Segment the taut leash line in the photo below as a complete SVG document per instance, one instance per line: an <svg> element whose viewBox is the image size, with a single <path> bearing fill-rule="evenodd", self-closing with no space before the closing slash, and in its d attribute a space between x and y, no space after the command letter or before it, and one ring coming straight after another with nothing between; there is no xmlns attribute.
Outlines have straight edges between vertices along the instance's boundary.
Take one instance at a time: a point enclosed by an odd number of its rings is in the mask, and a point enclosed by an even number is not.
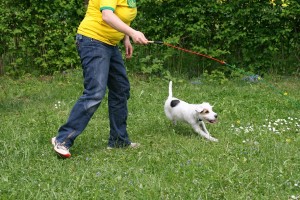
<svg viewBox="0 0 300 200"><path fill-rule="evenodd" d="M163 44L165 45L173 48L176 49L189 53L204 57L215 61L218 62L223 65L228 64L224 61L220 60L208 55L204 54L189 50L179 47L166 43L162 41L150 41L147 43L156 44Z"/></svg>

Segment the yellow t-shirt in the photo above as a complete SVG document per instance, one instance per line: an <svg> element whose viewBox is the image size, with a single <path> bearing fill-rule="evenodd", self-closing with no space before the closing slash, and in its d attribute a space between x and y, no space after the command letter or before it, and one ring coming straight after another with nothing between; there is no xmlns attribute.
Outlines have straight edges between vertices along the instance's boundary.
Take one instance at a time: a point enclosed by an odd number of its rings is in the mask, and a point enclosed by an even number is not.
<svg viewBox="0 0 300 200"><path fill-rule="evenodd" d="M87 36L113 46L117 45L124 37L124 34L114 29L102 20L102 15L101 11L107 9L112 10L122 21L128 25L131 23L136 16L137 12L136 4L136 0L89 0L89 2L86 14L83 20L79 26L77 33Z"/></svg>

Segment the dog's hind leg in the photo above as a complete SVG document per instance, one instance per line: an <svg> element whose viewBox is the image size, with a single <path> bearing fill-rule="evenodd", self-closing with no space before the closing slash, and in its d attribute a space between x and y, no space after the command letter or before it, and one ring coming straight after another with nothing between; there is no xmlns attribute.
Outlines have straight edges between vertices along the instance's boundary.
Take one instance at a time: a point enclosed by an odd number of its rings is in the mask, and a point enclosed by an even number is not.
<svg viewBox="0 0 300 200"><path fill-rule="evenodd" d="M193 124L192 126L195 131L200 135L211 141L218 142L218 139L215 138L210 135L205 126L204 122L199 123L201 124Z"/></svg>

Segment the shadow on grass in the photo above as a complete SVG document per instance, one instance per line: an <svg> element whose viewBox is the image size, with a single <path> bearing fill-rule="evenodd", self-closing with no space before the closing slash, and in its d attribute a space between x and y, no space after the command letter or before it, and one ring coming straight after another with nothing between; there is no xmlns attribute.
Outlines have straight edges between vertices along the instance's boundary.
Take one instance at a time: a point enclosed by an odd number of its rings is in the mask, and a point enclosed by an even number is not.
<svg viewBox="0 0 300 200"><path fill-rule="evenodd" d="M168 125L169 130L170 130L177 135L186 136L184 137L189 137L193 136L198 135L192 128L192 127L187 124L181 122L177 122L177 124L176 125L172 124L172 123Z"/></svg>

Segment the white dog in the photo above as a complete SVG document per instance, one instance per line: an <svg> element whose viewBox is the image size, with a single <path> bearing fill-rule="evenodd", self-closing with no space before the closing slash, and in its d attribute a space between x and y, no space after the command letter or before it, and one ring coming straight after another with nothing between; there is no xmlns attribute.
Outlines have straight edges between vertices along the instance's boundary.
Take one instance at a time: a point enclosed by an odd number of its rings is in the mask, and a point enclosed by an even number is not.
<svg viewBox="0 0 300 200"><path fill-rule="evenodd" d="M173 121L174 124L176 124L177 120L186 122L190 124L197 133L211 141L217 142L218 140L210 135L206 128L204 121L211 123L216 123L217 121L217 115L216 113L212 111L212 106L208 103L205 102L201 104L190 104L188 103L173 97L172 90L172 81L170 81L169 86L169 95L165 103L164 108L165 113L168 118Z"/></svg>

